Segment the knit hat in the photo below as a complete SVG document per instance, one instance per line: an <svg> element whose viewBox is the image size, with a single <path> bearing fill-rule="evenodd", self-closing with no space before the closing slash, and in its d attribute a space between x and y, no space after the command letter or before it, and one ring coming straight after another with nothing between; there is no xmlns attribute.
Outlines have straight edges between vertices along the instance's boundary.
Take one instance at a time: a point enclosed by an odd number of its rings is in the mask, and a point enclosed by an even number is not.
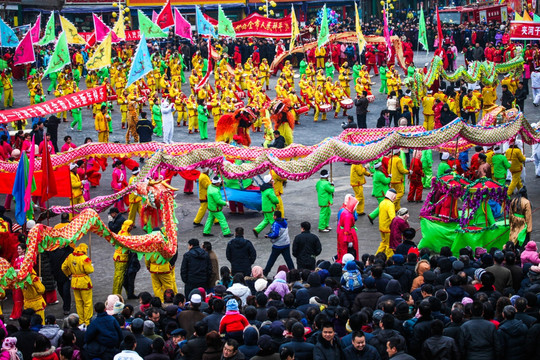
<svg viewBox="0 0 540 360"><path fill-rule="evenodd" d="M321 169L320 176L322 178L328 178L329 176L328 170L324 169L322 171Z"/></svg>
<svg viewBox="0 0 540 360"><path fill-rule="evenodd" d="M396 198L397 194L395 190L394 189L390 189L386 192L385 197L392 201L394 201Z"/></svg>
<svg viewBox="0 0 540 360"><path fill-rule="evenodd" d="M399 254L394 254L392 257L392 259L396 265L402 265L405 261L405 259L403 255Z"/></svg>
<svg viewBox="0 0 540 360"><path fill-rule="evenodd" d="M516 306L515 305L516 300L520 298L520 296L518 295L513 295L510 299L512 306Z"/></svg>
<svg viewBox="0 0 540 360"><path fill-rule="evenodd" d="M28 220L26 224L27 230L29 230L36 226L36 222L33 220Z"/></svg>
<svg viewBox="0 0 540 360"><path fill-rule="evenodd" d="M231 299L227 301L226 306L227 311L239 311L238 304L238 303L235 299Z"/></svg>
<svg viewBox="0 0 540 360"><path fill-rule="evenodd" d="M18 338L12 337L6 337L3 342L2 347L2 349L8 350L12 349L16 349L17 339Z"/></svg>
<svg viewBox="0 0 540 360"><path fill-rule="evenodd" d="M463 297L461 303L464 305L466 305L470 303L473 303L473 300L471 298L467 297Z"/></svg>
<svg viewBox="0 0 540 360"><path fill-rule="evenodd" d="M448 154L450 153L444 152L443 151L441 158L443 160L448 160L450 155Z"/></svg>
<svg viewBox="0 0 540 360"><path fill-rule="evenodd" d="M263 271L262 267L258 266L254 266L252 269L251 274L251 276L255 278L259 278L259 277L263 276Z"/></svg>
<svg viewBox="0 0 540 360"><path fill-rule="evenodd" d="M118 301L114 304L113 311L113 315L120 314L123 310L125 306L122 302Z"/></svg>
<svg viewBox="0 0 540 360"><path fill-rule="evenodd" d="M376 287L376 283L374 278L370 276L365 279L364 280L364 284L366 288L371 289L369 288L374 288Z"/></svg>
<svg viewBox="0 0 540 360"><path fill-rule="evenodd" d="M257 292L260 292L265 290L268 284L268 281L262 278L255 280L255 282L254 287Z"/></svg>
<svg viewBox="0 0 540 360"><path fill-rule="evenodd" d="M476 269L474 273L474 277L478 280L480 280L482 275L486 272L486 270L482 268L477 268L479 269Z"/></svg>
<svg viewBox="0 0 540 360"><path fill-rule="evenodd" d="M132 329L143 329L144 325L144 320L140 318L137 318L133 320L131 326Z"/></svg>
<svg viewBox="0 0 540 360"><path fill-rule="evenodd" d="M264 183L270 183L268 182L272 181L272 176L270 174L266 174L268 175L265 175L263 179Z"/></svg>
<svg viewBox="0 0 540 360"><path fill-rule="evenodd" d="M403 216L407 214L409 212L407 208L402 207L402 208L399 209L396 213L397 216Z"/></svg>
<svg viewBox="0 0 540 360"><path fill-rule="evenodd" d="M381 310L377 310L375 311L374 311L372 316L373 320L378 322L381 321L384 315L384 312Z"/></svg>
<svg viewBox="0 0 540 360"><path fill-rule="evenodd" d="M345 253L347 254L343 255L342 260L342 264L346 264L350 261L354 261L355 259L353 255L349 253Z"/></svg>
<svg viewBox="0 0 540 360"><path fill-rule="evenodd" d="M194 304L200 304L202 300L201 295L199 294L193 294L190 299L190 302Z"/></svg>
<svg viewBox="0 0 540 360"><path fill-rule="evenodd" d="M477 247L475 250L475 256L476 258L480 258L483 254L487 253L487 250L486 249L481 247Z"/></svg>
<svg viewBox="0 0 540 360"><path fill-rule="evenodd" d="M149 320L145 320L147 321L144 321L143 330L143 334L146 335L152 335L154 332L155 325L153 321Z"/></svg>

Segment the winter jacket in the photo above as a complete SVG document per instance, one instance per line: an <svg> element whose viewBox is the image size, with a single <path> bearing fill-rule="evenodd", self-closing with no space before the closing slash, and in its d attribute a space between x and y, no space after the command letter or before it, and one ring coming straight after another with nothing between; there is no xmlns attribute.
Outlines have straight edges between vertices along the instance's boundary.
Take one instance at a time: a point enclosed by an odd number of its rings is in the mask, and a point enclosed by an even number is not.
<svg viewBox="0 0 540 360"><path fill-rule="evenodd" d="M227 289L227 291L238 297L242 300L242 306L246 306L247 297L251 295L251 290L246 286L240 283L234 283L232 286Z"/></svg>
<svg viewBox="0 0 540 360"><path fill-rule="evenodd" d="M181 266L181 277L183 282L190 285L190 287L206 287L212 274L212 266L207 252L198 246L191 247L193 248L184 254Z"/></svg>
<svg viewBox="0 0 540 360"><path fill-rule="evenodd" d="M290 241L287 222L284 218L279 218L274 221L271 232L266 235L270 238L274 248L284 248L290 246Z"/></svg>
<svg viewBox="0 0 540 360"><path fill-rule="evenodd" d="M226 254L227 259L231 264L231 273L234 274L241 272L246 276L249 276L251 272L251 267L256 260L257 254L255 249L251 241L247 240L242 237L236 237L227 243Z"/></svg>
<svg viewBox="0 0 540 360"><path fill-rule="evenodd" d="M340 339L336 336L334 336L333 343L326 341L322 336L320 333L314 348L313 355L313 360L337 360L344 359L342 345Z"/></svg>
<svg viewBox="0 0 540 360"><path fill-rule="evenodd" d="M345 359L350 360L380 360L381 358L376 348L371 345L366 344L363 350L361 351L356 350L353 345L349 345L349 346L345 348L344 353Z"/></svg>
<svg viewBox="0 0 540 360"><path fill-rule="evenodd" d="M101 346L109 348L118 348L119 344L122 339L122 333L118 322L111 316L104 312L98 314L95 318L89 325L85 334L85 343L88 344L94 341L100 344Z"/></svg>
<svg viewBox="0 0 540 360"><path fill-rule="evenodd" d="M196 360L201 359L203 354L207 347L206 340L204 336L200 337L193 337L183 344L181 350L184 355L184 360Z"/></svg>
<svg viewBox="0 0 540 360"><path fill-rule="evenodd" d="M220 334L223 334L233 332L243 331L249 324L246 318L237 311L227 311L225 315L221 320L219 330Z"/></svg>
<svg viewBox="0 0 540 360"><path fill-rule="evenodd" d="M500 343L498 340L495 325L489 321L479 317L473 317L462 325L461 326L461 335L459 341L463 354L463 358L467 360L490 360L497 359L501 349Z"/></svg>
<svg viewBox="0 0 540 360"><path fill-rule="evenodd" d="M533 241L529 241L526 245L524 250L521 254L521 264L522 266L527 263L531 263L535 265L536 265L540 264L540 256L539 256L536 243Z"/></svg>
<svg viewBox="0 0 540 360"><path fill-rule="evenodd" d="M402 265L392 265L387 267L385 271L401 284L401 288L404 292L408 292L412 285L413 280L413 276L412 272Z"/></svg>
<svg viewBox="0 0 540 360"><path fill-rule="evenodd" d="M385 295L381 296L378 300L377 305L387 300L394 300L394 301L399 298L401 298L402 293L402 289L400 284L398 280L393 279L388 282L386 289L384 293Z"/></svg>
<svg viewBox="0 0 540 360"><path fill-rule="evenodd" d="M297 265L298 269L304 269L315 270L316 258L322 251L321 243L318 237L314 234L308 231L304 231L298 235L294 238L292 252L293 256L297 259Z"/></svg>
<svg viewBox="0 0 540 360"><path fill-rule="evenodd" d="M445 336L433 336L427 339L426 339L422 346L422 356L424 359L435 360L455 360L459 359L459 352L455 340L449 337Z"/></svg>
<svg viewBox="0 0 540 360"><path fill-rule="evenodd" d="M275 194L274 189L271 184L265 183L260 187L261 192L262 202L262 209L263 213L273 213L277 207L275 206L279 204L279 200Z"/></svg>
<svg viewBox="0 0 540 360"><path fill-rule="evenodd" d="M310 286L308 290L310 297L317 296L324 304L328 304L328 297L333 294L332 288L325 286L321 286L321 282L320 275L316 272L312 272L308 277L308 281L307 281Z"/></svg>
<svg viewBox="0 0 540 360"><path fill-rule="evenodd" d="M271 293L270 292L274 291L278 292L281 296L283 298L286 294L290 292L288 285L286 281L286 273L283 271L279 271L274 278L273 282L269 285L265 292L266 297L267 296Z"/></svg>
<svg viewBox="0 0 540 360"><path fill-rule="evenodd" d="M462 287L458 286L451 286L445 289L448 295L448 299L446 303L449 304L453 304L456 302L461 302L464 296L465 297L470 297L470 293L469 295Z"/></svg>
<svg viewBox="0 0 540 360"><path fill-rule="evenodd" d="M196 322L201 321L207 316L200 311L191 309L192 310L185 310L181 312L177 315L177 320L179 327L185 330L187 334L187 338L191 337L194 333L194 326Z"/></svg>
<svg viewBox="0 0 540 360"><path fill-rule="evenodd" d="M373 345L383 360L388 360L388 354L386 351L386 344L390 338L396 336L401 337L404 343L406 341L401 334L397 330L389 329L388 330L382 329L378 329L373 333L373 337L369 341L369 345Z"/></svg>
<svg viewBox="0 0 540 360"><path fill-rule="evenodd" d="M36 352L32 354L32 360L58 360L58 357L55 352L55 348L51 346L51 348L45 351L41 352Z"/></svg>
<svg viewBox="0 0 540 360"><path fill-rule="evenodd" d="M376 307L378 300L383 294L375 289L364 289L357 295L354 301L352 309L352 313L355 313L361 310L365 307L368 307L374 310Z"/></svg>
<svg viewBox="0 0 540 360"><path fill-rule="evenodd" d="M60 327L56 324L52 325L46 325L42 327L39 331L39 333L43 335L49 339L51 343L52 346L57 347L58 347L58 340L61 338Z"/></svg>
<svg viewBox="0 0 540 360"><path fill-rule="evenodd" d="M501 323L497 331L497 335L502 348L501 358L507 360L522 360L526 359L526 347L522 346L525 344L528 330L527 326L522 321L515 319L511 320L506 320Z"/></svg>
<svg viewBox="0 0 540 360"><path fill-rule="evenodd" d="M257 344L259 336L259 330L254 326L249 326L244 329L243 338L245 343L239 347L239 351L243 353L246 359L249 360L258 353L260 349Z"/></svg>
<svg viewBox="0 0 540 360"><path fill-rule="evenodd" d="M313 356L313 352L315 347L313 344L305 342L303 338L292 338L290 342L285 343L280 346L280 350L286 347L293 350L295 355L295 360L311 360Z"/></svg>

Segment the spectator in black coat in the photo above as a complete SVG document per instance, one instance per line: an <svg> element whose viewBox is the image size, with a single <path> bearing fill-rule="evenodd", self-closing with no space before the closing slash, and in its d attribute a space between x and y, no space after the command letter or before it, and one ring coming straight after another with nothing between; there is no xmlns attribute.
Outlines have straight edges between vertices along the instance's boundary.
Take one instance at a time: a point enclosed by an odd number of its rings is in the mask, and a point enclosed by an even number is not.
<svg viewBox="0 0 540 360"><path fill-rule="evenodd" d="M21 352L24 359L32 359L32 354L34 351L34 347L35 341L38 336L37 332L30 330L30 318L24 315L19 318L18 323L19 321L20 330L13 335L13 337L17 338L17 347Z"/></svg>
<svg viewBox="0 0 540 360"><path fill-rule="evenodd" d="M311 226L309 222L305 221L301 223L301 233L294 238L292 252L293 256L297 259L297 269L304 269L315 270L316 258L321 252L322 250L320 239L314 234L310 232Z"/></svg>
<svg viewBox="0 0 540 360"><path fill-rule="evenodd" d="M424 359L435 360L458 360L460 355L455 340L450 337L443 336L443 332L444 326L442 321L438 320L434 320L431 324L431 337L425 340L422 346L422 356Z"/></svg>
<svg viewBox="0 0 540 360"><path fill-rule="evenodd" d="M143 358L148 355L152 353L152 340L151 340L143 335L144 323L143 319L138 318L134 319L131 325L131 330L136 340L136 346L135 351Z"/></svg>
<svg viewBox="0 0 540 360"><path fill-rule="evenodd" d="M60 123L60 119L54 115L51 115L45 122L44 124L47 129L47 134L50 134L50 139L52 143L56 153L60 152L59 151L58 144L57 145L58 139L58 127Z"/></svg>
<svg viewBox="0 0 540 360"><path fill-rule="evenodd" d="M281 149L285 148L286 144L285 143L285 139L280 133L277 129L273 132L274 136L274 141L270 144L267 146L270 148L276 148Z"/></svg>
<svg viewBox="0 0 540 360"><path fill-rule="evenodd" d="M94 309L96 313L96 317L89 324L85 334L85 339L84 352L87 358L98 358L106 360L111 360L118 351L118 347L122 338L122 332L117 321L105 311L105 305L103 302L99 302L94 305ZM140 323L140 336L147 340L151 343L151 341L143 336L142 337L143 323L144 323L142 319L137 319ZM132 325L132 332L135 333L134 327L135 319ZM145 355L149 354L152 350L150 349Z"/></svg>
<svg viewBox="0 0 540 360"><path fill-rule="evenodd" d="M416 233L415 229L411 228L409 228L404 230L402 234L403 238L403 242L396 248L395 254L400 254L407 258L408 256L409 250L412 248L417 248L417 245L415 244L413 240L416 234ZM413 268L413 276L414 274L414 266ZM410 287L406 289L410 289Z"/></svg>
<svg viewBox="0 0 540 360"><path fill-rule="evenodd" d="M108 226L110 230L116 233L119 233L125 220L125 218L121 215L120 214L118 208L114 207L109 210L109 221Z"/></svg>
<svg viewBox="0 0 540 360"><path fill-rule="evenodd" d="M304 341L304 336L305 330L303 324L300 322L296 322L292 327L292 338L290 342L285 343L280 346L280 350L284 348L288 348L294 350L295 358L297 360L311 360L313 356L314 345Z"/></svg>
<svg viewBox="0 0 540 360"><path fill-rule="evenodd" d="M507 360L522 360L526 359L526 349L523 345L525 344L528 330L527 326L522 321L515 319L516 310L511 304L504 307L502 314L504 321L500 323L500 325L497 331L498 338L502 347L502 352L500 358Z"/></svg>
<svg viewBox="0 0 540 360"><path fill-rule="evenodd" d="M255 262L257 255L256 251L251 241L244 238L244 228L238 226L235 230L235 237L228 242L226 249L226 255L227 259L231 264L231 274L242 273L248 277L251 273L251 267Z"/></svg>
<svg viewBox="0 0 540 360"><path fill-rule="evenodd" d="M512 104L515 98L514 96L509 90L507 85L502 85L502 90L501 105L507 109L513 108Z"/></svg>
<svg viewBox="0 0 540 360"><path fill-rule="evenodd" d="M212 311L212 313L207 316L202 320L207 326L208 332L215 331L219 332L219 327L221 320L224 315L223 311L225 308L225 303L222 299L214 298L209 301L209 306Z"/></svg>
<svg viewBox="0 0 540 360"><path fill-rule="evenodd" d="M416 323L413 328L413 335L410 341L410 353L419 357L422 349L422 343L430 337L431 333L431 324L433 321L431 314L431 306L429 300L425 299L419 304L418 310L420 317Z"/></svg>
<svg viewBox="0 0 540 360"><path fill-rule="evenodd" d="M355 313L361 310L365 307L368 307L375 310L379 298L384 295L377 290L376 286L375 281L372 277L368 277L364 279L364 288L356 297L353 304L352 308L352 312Z"/></svg>
<svg viewBox="0 0 540 360"><path fill-rule="evenodd" d="M153 131L154 127L151 121L147 119L146 120L147 113L145 112L141 112L141 119L138 120L136 127L137 134L139 135L139 141L140 143L144 143L151 142L152 140Z"/></svg>
<svg viewBox="0 0 540 360"><path fill-rule="evenodd" d="M519 81L517 89L515 93L516 103L519 108L523 113L524 111L524 107L525 99L526 101L528 95L527 90L524 86L523 81Z"/></svg>
<svg viewBox="0 0 540 360"><path fill-rule="evenodd" d="M396 330L394 330L394 316L390 314L384 314L379 322L379 328L373 332L373 337L369 340L369 344L373 346L377 351L380 355L381 359L386 360L389 358L386 350L387 348L387 343L391 338L398 337L405 343L404 337ZM382 313L382 311L378 310L379 311Z"/></svg>
<svg viewBox="0 0 540 360"><path fill-rule="evenodd" d="M318 336L313 353L313 360L339 360L344 359L342 345L340 340L337 336L334 330L334 323L327 321L329 322L323 323L321 332Z"/></svg>
<svg viewBox="0 0 540 360"><path fill-rule="evenodd" d="M196 288L201 287L205 288L212 274L212 268L208 253L199 246L199 239L190 239L188 242L188 251L184 254L181 266L181 276L182 280L185 284L185 294L190 294L191 291Z"/></svg>
<svg viewBox="0 0 540 360"><path fill-rule="evenodd" d="M61 248L48 252L49 258L52 274L56 282L58 291L63 301L63 305L64 315L68 315L71 308L71 285L69 279L65 275L61 269L61 267L67 257L73 252L73 248L69 246ZM66 218L68 214L62 214L62 216L66 215Z"/></svg>
<svg viewBox="0 0 540 360"><path fill-rule="evenodd" d="M184 360L194 360L201 359L206 348L206 339L205 337L208 331L208 326L202 321L198 321L194 326L195 331L193 336L182 346L181 350L184 355Z"/></svg>
<svg viewBox="0 0 540 360"><path fill-rule="evenodd" d="M308 277L307 283L311 286L307 289L311 298L315 296L320 299L322 303L327 304L328 302L328 297L334 293L331 287L321 285L321 280L320 276L318 272L312 272Z"/></svg>
<svg viewBox="0 0 540 360"><path fill-rule="evenodd" d="M381 358L376 348L366 343L366 339L365 334L361 331L355 331L352 335L352 345L346 347L344 351L344 355L347 360L380 360Z"/></svg>
<svg viewBox="0 0 540 360"><path fill-rule="evenodd" d="M148 355L143 359L148 360L170 360L170 357L166 354L164 352L164 348L165 342L162 337L157 337L153 340L152 345L152 353Z"/></svg>
<svg viewBox="0 0 540 360"><path fill-rule="evenodd" d="M459 344L463 350L463 358L467 360L491 360L499 358L501 351L500 341L498 340L495 325L489 321L482 318L484 308L482 303L478 301L473 301L471 310L472 318L464 323L461 327L461 336L459 340Z"/></svg>

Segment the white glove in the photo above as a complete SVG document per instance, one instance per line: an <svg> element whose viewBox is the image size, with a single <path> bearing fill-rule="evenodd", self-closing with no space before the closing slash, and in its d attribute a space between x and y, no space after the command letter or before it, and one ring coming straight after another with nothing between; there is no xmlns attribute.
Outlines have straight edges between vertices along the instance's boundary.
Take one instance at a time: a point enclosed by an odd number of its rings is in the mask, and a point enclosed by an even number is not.
<svg viewBox="0 0 540 360"><path fill-rule="evenodd" d="M111 222L115 219L110 215L108 215L108 221Z"/></svg>
<svg viewBox="0 0 540 360"><path fill-rule="evenodd" d="M85 185L89 183L88 180L82 180L82 184Z"/></svg>
<svg viewBox="0 0 540 360"><path fill-rule="evenodd" d="M351 242L349 242L348 245L348 247L353 247L353 243Z"/></svg>

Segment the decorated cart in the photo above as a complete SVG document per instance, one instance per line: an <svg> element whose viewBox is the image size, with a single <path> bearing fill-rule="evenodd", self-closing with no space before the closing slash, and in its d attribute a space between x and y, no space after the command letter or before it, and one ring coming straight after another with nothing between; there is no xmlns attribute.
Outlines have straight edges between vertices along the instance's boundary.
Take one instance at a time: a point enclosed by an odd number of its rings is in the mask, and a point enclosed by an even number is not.
<svg viewBox="0 0 540 360"><path fill-rule="evenodd" d="M506 187L502 186L488 178L482 178L471 182L467 179L458 175L450 174L434 178L431 192L428 195L420 214L421 221L422 239L419 244L419 248L425 247L437 252L444 246L450 247L453 253L457 255L460 249L467 246L472 248L481 247L487 248L496 247L501 248L509 239L508 201Z"/></svg>

